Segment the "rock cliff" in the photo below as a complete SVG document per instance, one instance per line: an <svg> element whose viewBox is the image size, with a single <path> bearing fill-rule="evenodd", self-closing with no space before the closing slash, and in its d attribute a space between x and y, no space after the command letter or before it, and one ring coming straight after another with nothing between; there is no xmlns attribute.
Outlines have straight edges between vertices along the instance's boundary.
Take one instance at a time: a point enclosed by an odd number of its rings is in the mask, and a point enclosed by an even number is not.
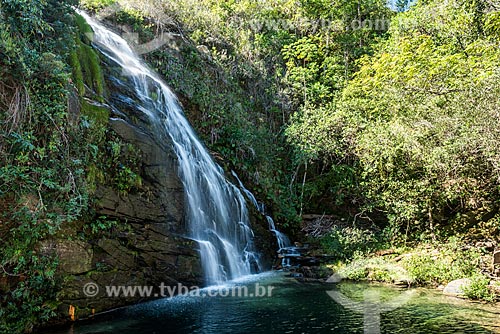
<svg viewBox="0 0 500 334"><path fill-rule="evenodd" d="M124 117L112 112L109 122L109 130L114 132L123 142L133 145L139 152L142 159L140 168L141 186L133 192L124 194L109 185L99 184L95 193L96 199L96 217L105 216L106 220L115 222L111 231L84 241L53 240L43 243L44 252L55 251L59 258L59 270L63 281L62 290L59 294L60 310L62 314L67 313L71 305L76 307L76 317L80 318L102 311L143 300L144 296L138 296L127 298L110 298L105 295L105 286L157 286L161 283L174 286L179 283L189 286L202 284L202 273L196 243L186 238L184 218L184 194L182 185L177 175L175 154L171 151L168 141L158 144L151 132L144 127L133 125ZM96 283L100 291L95 297L85 295L84 288L87 283Z"/></svg>

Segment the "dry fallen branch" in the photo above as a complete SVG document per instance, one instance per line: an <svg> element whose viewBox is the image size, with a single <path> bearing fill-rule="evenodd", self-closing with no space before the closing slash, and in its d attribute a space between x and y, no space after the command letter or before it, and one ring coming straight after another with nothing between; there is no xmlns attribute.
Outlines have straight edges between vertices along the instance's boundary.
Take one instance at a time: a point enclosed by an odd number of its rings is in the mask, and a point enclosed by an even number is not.
<svg viewBox="0 0 500 334"><path fill-rule="evenodd" d="M301 230L306 233L306 235L316 238L322 237L323 236L332 230L333 227L342 224L342 222L338 220L333 219L329 218L332 216L307 215L302 216L306 216L309 218L314 217L312 221L304 222L304 226Z"/></svg>
<svg viewBox="0 0 500 334"><path fill-rule="evenodd" d="M9 83L4 81L0 83L0 109L6 112L4 119L3 130L7 135L15 131L19 130L20 127L31 122L30 104L30 100L28 92L25 86L15 83Z"/></svg>

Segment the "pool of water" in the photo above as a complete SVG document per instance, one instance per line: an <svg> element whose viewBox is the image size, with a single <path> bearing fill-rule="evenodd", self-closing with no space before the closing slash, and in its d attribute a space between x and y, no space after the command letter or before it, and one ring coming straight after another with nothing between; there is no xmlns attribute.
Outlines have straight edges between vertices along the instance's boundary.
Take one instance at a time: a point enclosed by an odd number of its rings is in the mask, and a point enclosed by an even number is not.
<svg viewBox="0 0 500 334"><path fill-rule="evenodd" d="M120 334L189 333L353 333L500 333L500 306L473 303L454 298L443 296L440 292L424 289L405 290L379 285L343 282L336 284L300 283L282 273L266 273L220 287L204 290L196 296L180 296L162 299L120 309L97 316L93 319L74 323L70 328L44 332L48 334L101 334L116 333ZM219 291L223 295L236 290L235 296L201 297L208 290L213 295ZM237 295L237 288L247 287L248 295L244 297Z"/></svg>

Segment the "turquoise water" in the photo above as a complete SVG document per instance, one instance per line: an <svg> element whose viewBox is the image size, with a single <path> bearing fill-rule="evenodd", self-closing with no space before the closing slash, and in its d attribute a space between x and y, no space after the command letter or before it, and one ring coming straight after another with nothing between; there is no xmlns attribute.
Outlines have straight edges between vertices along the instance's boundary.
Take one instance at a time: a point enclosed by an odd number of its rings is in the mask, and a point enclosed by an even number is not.
<svg viewBox="0 0 500 334"><path fill-rule="evenodd" d="M254 284L258 283L262 292L266 289L266 297L206 297L180 296L158 300L113 311L90 320L75 323L68 329L46 332L52 334L104 334L113 333L126 334L181 333L443 333L500 333L500 310L499 306L468 302L444 296L440 292L424 289L402 290L386 286L344 282L337 284L300 283L279 273L267 273L254 276L242 282L229 284L229 288L247 286L249 294L256 292ZM267 287L272 287L271 296L267 295ZM218 291L228 292L227 286ZM218 292L213 289L204 291Z"/></svg>

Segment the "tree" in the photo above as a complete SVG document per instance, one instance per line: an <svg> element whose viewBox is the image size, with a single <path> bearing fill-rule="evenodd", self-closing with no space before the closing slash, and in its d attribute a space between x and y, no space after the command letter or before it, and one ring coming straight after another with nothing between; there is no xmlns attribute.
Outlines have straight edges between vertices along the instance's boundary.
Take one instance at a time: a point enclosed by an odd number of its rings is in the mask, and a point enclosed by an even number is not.
<svg viewBox="0 0 500 334"><path fill-rule="evenodd" d="M485 35L481 7L474 1L449 2L446 6L437 1L420 4L393 19L388 41L379 44L373 56L366 55L359 60L359 69L343 90L338 101L325 108L311 108L301 116L296 118L286 132L291 141L314 161L321 161L332 166L329 170L347 163L354 168L358 186L357 190L365 209L383 211L389 221L402 228L409 226L416 230L435 233L460 227L463 231L497 212L500 157L497 125L499 101L496 97L500 88L498 79L500 53L492 40L495 34Z"/></svg>

